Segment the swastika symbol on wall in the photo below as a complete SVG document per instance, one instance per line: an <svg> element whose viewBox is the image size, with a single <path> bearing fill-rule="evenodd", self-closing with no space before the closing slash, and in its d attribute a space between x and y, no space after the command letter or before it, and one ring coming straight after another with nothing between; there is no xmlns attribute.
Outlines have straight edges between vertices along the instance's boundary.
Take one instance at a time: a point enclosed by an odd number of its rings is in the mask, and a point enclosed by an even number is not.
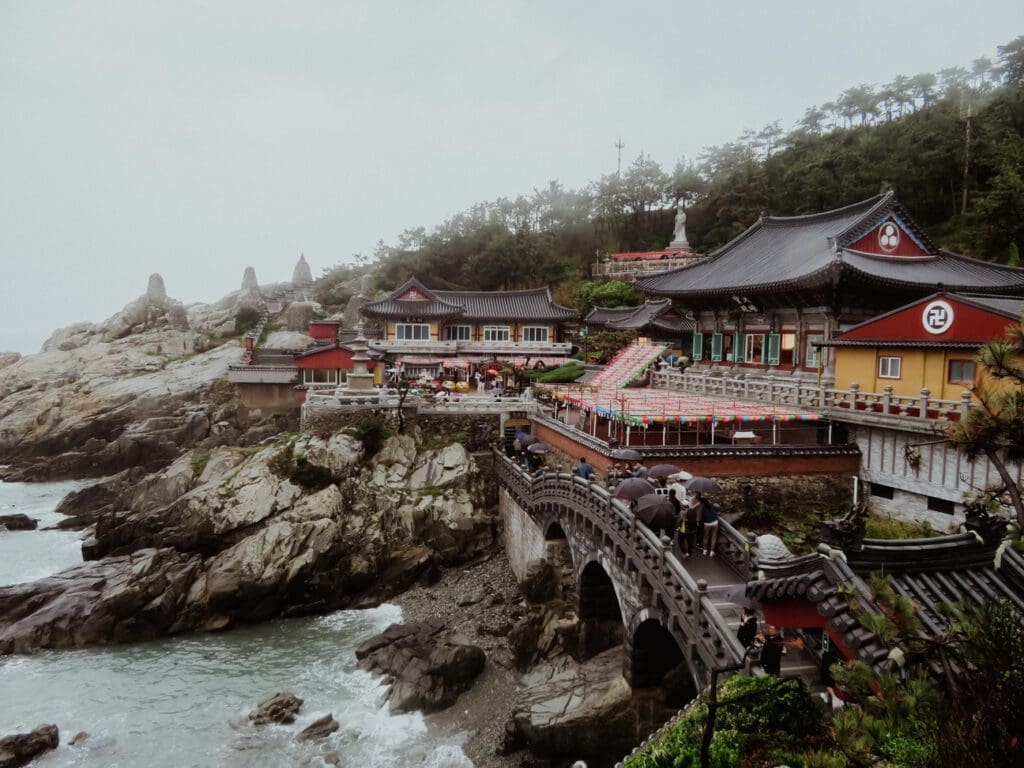
<svg viewBox="0 0 1024 768"><path fill-rule="evenodd" d="M941 300L935 300L927 304L922 313L922 323L924 328L928 333L936 335L944 333L952 326L954 319L954 315L952 307L948 302Z"/></svg>

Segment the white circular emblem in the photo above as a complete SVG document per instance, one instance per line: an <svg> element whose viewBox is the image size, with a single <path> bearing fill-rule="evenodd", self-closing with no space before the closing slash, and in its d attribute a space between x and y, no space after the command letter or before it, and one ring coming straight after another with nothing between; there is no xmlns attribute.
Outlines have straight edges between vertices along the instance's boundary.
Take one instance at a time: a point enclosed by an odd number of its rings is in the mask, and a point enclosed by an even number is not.
<svg viewBox="0 0 1024 768"><path fill-rule="evenodd" d="M935 300L926 305L922 313L922 325L927 332L935 335L944 333L951 328L954 320L954 314L953 309L949 303L943 300Z"/></svg>
<svg viewBox="0 0 1024 768"><path fill-rule="evenodd" d="M879 245L884 252L890 253L896 250L900 242L900 230L894 222L888 221L881 226L878 231L878 239Z"/></svg>

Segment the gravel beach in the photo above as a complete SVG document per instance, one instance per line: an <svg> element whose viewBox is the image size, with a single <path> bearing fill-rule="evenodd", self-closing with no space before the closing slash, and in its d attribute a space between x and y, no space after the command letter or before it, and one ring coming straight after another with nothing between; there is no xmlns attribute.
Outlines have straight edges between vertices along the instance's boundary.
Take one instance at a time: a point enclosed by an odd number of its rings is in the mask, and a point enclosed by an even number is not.
<svg viewBox="0 0 1024 768"><path fill-rule="evenodd" d="M428 587L415 587L389 601L401 607L405 623L417 622L433 617L445 618L452 630L466 636L485 651L487 658L485 670L468 690L449 709L427 716L431 726L469 735L462 749L478 768L519 768L529 756L525 752L503 755L496 754L503 741L506 723L512 714L515 692L520 676L514 667L507 636L513 621L513 612L520 607L522 596L503 550L477 563L445 571L438 583Z"/></svg>

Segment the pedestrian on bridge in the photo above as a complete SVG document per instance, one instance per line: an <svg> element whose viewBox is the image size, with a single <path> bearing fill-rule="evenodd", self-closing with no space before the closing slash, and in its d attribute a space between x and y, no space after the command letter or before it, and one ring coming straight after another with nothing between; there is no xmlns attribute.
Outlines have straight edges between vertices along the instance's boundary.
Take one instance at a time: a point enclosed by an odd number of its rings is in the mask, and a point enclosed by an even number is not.
<svg viewBox="0 0 1024 768"><path fill-rule="evenodd" d="M575 471L576 475L589 482L594 477L595 473L594 467L587 462L586 457L579 457L579 464Z"/></svg>

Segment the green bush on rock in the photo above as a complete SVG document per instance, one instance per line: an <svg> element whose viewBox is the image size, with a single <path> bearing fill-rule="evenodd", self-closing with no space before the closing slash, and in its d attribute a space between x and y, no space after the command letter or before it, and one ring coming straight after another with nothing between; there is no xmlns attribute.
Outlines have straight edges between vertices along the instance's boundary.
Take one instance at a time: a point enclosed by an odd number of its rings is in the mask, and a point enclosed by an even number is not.
<svg viewBox="0 0 1024 768"><path fill-rule="evenodd" d="M710 749L710 765L719 768L743 765L743 758L749 753L784 755L780 750L802 751L803 739L818 729L820 710L799 681L774 677L734 676L719 686L716 726ZM625 761L626 768L698 768L700 764L700 745L708 710L705 701L699 701L674 725L666 729L661 735Z"/></svg>

